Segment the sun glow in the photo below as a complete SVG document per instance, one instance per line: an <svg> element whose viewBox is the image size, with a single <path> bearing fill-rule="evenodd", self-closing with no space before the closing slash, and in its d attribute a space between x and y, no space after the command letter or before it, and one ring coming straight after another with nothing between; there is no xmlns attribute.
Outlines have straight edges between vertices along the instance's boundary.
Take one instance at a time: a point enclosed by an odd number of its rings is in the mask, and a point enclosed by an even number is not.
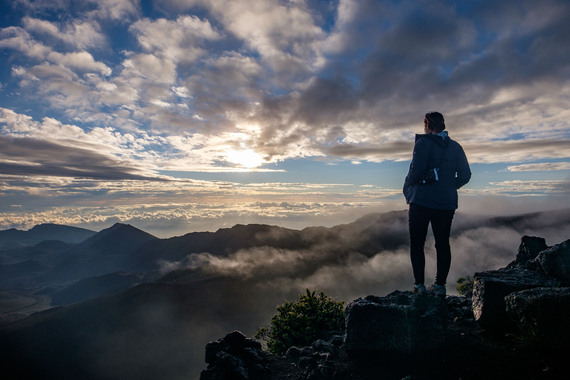
<svg viewBox="0 0 570 380"><path fill-rule="evenodd" d="M261 166L264 161L261 155L250 149L244 150L231 150L227 152L227 160L232 163L237 164L243 167L250 169Z"/></svg>

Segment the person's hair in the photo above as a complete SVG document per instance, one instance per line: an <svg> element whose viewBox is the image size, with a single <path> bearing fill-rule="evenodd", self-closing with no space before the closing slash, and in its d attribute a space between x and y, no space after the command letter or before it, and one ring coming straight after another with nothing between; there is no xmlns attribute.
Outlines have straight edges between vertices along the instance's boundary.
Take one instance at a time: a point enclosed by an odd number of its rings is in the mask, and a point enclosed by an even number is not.
<svg viewBox="0 0 570 380"><path fill-rule="evenodd" d="M439 133L445 130L445 125L444 118L442 114L438 112L428 112L430 113L426 113L424 123L427 125L428 129L433 131L437 133Z"/></svg>

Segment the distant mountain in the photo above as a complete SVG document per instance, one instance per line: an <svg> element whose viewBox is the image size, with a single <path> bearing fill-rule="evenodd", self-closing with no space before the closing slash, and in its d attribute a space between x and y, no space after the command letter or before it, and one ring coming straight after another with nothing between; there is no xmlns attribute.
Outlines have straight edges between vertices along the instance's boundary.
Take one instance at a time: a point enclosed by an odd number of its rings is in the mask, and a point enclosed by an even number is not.
<svg viewBox="0 0 570 380"><path fill-rule="evenodd" d="M160 261L175 261L184 259L188 254L207 252L217 256L226 256L241 249L266 246L277 247L284 249L299 249L306 246L299 231L276 226L256 224L242 225L238 224L230 228L223 228L213 232L196 232L187 234L183 236L164 239L153 240L142 246L132 256L132 261L136 263L135 271L151 271L156 269L156 263Z"/></svg>
<svg viewBox="0 0 570 380"><path fill-rule="evenodd" d="M129 271L133 266L130 255L138 250L142 246L159 238L127 224L117 223L111 227L103 230L65 252L59 259L51 270L44 275L44 280L62 283L79 280L84 278L122 271Z"/></svg>
<svg viewBox="0 0 570 380"><path fill-rule="evenodd" d="M25 231L14 229L0 231L0 249L15 248L19 247L32 246L47 240L58 240L67 243L79 243L94 235L96 232L86 229L55 224L41 224L33 227L32 229Z"/></svg>
<svg viewBox="0 0 570 380"><path fill-rule="evenodd" d="M23 368L42 378L120 378L124 379L197 378L204 365L204 345L237 328L250 337L258 327L268 324L275 311L275 306L294 299L307 288L320 291L345 301L370 294L381 295L396 289L408 289L411 281L406 210L388 213L367 215L353 222L332 227L310 227L300 230L258 224L238 225L213 232L197 232L167 239L159 239L130 225L118 224L93 235L79 244L68 244L45 241L33 247L0 252L0 264L17 266L4 268L4 272L17 271L19 277L9 284L32 284L36 287L19 290L33 295L52 296L53 303L64 305L0 327L0 365L4 368ZM457 213L452 231L452 264L448 292L456 278L480 271L504 266L511 260L522 235L544 236L549 244L555 244L570 238L570 209L498 218L474 217ZM431 272L434 266L433 240L430 233L426 250L427 270Z"/></svg>
<svg viewBox="0 0 570 380"><path fill-rule="evenodd" d="M84 241L79 245L78 249L83 250L92 250L102 255L113 254L126 255L135 251L141 246L149 241L159 239L154 236L146 232L127 224L116 223L112 227L102 230Z"/></svg>

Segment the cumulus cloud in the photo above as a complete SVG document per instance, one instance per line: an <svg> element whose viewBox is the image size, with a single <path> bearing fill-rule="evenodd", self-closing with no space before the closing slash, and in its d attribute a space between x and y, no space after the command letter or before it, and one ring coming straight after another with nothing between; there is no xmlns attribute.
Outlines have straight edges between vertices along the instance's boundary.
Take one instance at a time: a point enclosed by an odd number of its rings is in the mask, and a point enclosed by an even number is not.
<svg viewBox="0 0 570 380"><path fill-rule="evenodd" d="M182 62L190 63L206 53L202 47L203 41L214 40L221 38L220 34L214 30L208 20L201 20L195 16L179 16L176 21L171 21L164 19L152 20L146 19L140 20L131 25L130 30L137 38L139 43L145 51L161 56L177 63Z"/></svg>
<svg viewBox="0 0 570 380"><path fill-rule="evenodd" d="M567 178L570 83L567 76L570 60L564 39L569 27L563 16L569 12L567 1L553 0L522 6L517 1L483 2L475 9L458 2L435 1L400 4L372 1L238 1L166 0L147 8L135 1L90 1L78 3L22 0L10 6L24 16L0 30L0 48L11 76L4 76L0 95L4 101L2 135L45 142L44 147L78 148L110 159L96 162L118 165L146 178L162 173L207 178L208 173L253 171L277 174L298 166L303 159L321 163L378 163L378 173L410 159L414 134L421 131L424 112L437 109L445 114L450 136L462 143L475 170L473 180L478 189L466 189L466 196L551 196L567 194L565 181L541 183L554 168ZM48 162L36 160L30 149L17 163L4 161L11 173L29 173ZM499 183L498 175L483 181L476 171L492 166L507 171L511 179L530 182ZM376 192L381 199L397 195L395 169L391 169L387 185ZM341 193L350 202L362 199L362 188L353 185L353 193ZM55 19L51 15L65 12L66 18ZM268 177L251 182L259 186ZM286 187L295 180L282 180Z"/></svg>
<svg viewBox="0 0 570 380"><path fill-rule="evenodd" d="M26 30L33 33L45 34L79 50L90 48L102 48L108 44L106 35L102 33L100 26L97 22L91 21L77 20L65 25L58 25L53 22L31 17L24 17L23 22Z"/></svg>

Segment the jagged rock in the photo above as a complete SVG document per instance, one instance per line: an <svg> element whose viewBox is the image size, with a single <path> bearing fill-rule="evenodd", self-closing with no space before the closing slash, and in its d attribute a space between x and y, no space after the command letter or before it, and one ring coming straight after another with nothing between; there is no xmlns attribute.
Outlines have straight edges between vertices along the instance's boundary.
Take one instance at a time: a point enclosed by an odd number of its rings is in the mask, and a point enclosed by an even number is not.
<svg viewBox="0 0 570 380"><path fill-rule="evenodd" d="M567 318L570 314L570 287L559 287L555 288L536 288L512 293L505 297L506 309L507 314L515 323L520 329L522 335L531 340L539 340L534 343L542 343L550 346L563 347L567 348L570 344L570 325Z"/></svg>
<svg viewBox="0 0 570 380"><path fill-rule="evenodd" d="M533 261L540 271L546 274L554 277L558 279L566 286L570 285L570 240L566 240L564 243L558 244L546 249L542 250Z"/></svg>
<svg viewBox="0 0 570 380"><path fill-rule="evenodd" d="M518 249L518 252L514 261L507 265L507 269L521 268L524 269L535 269L535 265L531 262L538 256L538 254L542 251L548 248L545 239L540 237L526 236L526 235L521 238L521 242Z"/></svg>
<svg viewBox="0 0 570 380"><path fill-rule="evenodd" d="M445 338L445 333L447 317L447 308L444 299L427 294L415 295L410 292L396 291L385 297L379 297L369 296L364 299L359 298L351 303L346 310L346 332L344 348L349 354L370 351L389 351L409 353L433 349L442 344Z"/></svg>
<svg viewBox="0 0 570 380"><path fill-rule="evenodd" d="M509 294L518 291L540 287L553 287L560 286L560 281L544 274L535 271L524 269L503 269L477 273L473 276L474 281L474 286L472 300L472 306L475 319L481 327L491 331L502 331L512 326L512 322L507 317L504 298Z"/></svg>
<svg viewBox="0 0 570 380"><path fill-rule="evenodd" d="M229 379L244 380L269 379L267 366L267 357L266 353L262 351L260 343L252 339L248 338L242 333L237 330L228 334L224 338L206 344L205 360L208 364L208 368L201 372L200 380L221 380Z"/></svg>
<svg viewBox="0 0 570 380"><path fill-rule="evenodd" d="M327 380L333 378L335 371L335 361L344 355L341 347L344 341L343 336L337 335L332 335L328 341L321 339L316 340L312 345L300 348L293 346L287 350L286 355L287 360L292 363L297 363L302 372L300 378L310 380Z"/></svg>
<svg viewBox="0 0 570 380"><path fill-rule="evenodd" d="M307 357L313 354L314 353L314 349L310 346L300 348L295 346L291 346L286 352L285 356L289 361L293 362L297 362L303 357Z"/></svg>

